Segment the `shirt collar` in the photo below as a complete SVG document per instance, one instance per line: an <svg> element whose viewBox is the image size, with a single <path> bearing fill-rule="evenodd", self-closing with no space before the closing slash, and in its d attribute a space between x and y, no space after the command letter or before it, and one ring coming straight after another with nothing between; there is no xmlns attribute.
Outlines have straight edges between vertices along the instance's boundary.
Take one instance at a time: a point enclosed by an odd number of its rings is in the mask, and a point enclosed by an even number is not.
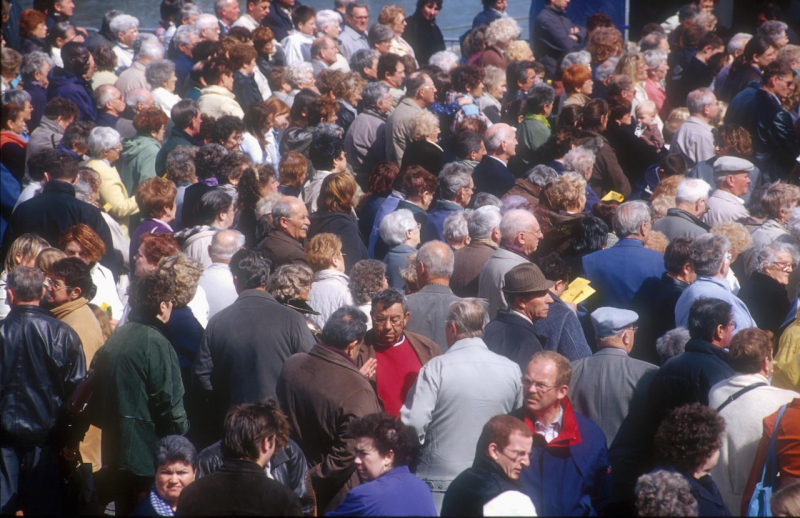
<svg viewBox="0 0 800 518"><path fill-rule="evenodd" d="M538 419L534 421L534 425L536 432L544 434L549 430L553 430L557 434L563 426L563 419L564 413L563 406L559 405L559 411L557 419L553 422L549 424L545 424L539 421Z"/></svg>
<svg viewBox="0 0 800 518"><path fill-rule="evenodd" d="M532 324L533 324L532 320L529 317L522 313L516 310L512 310L513 313L527 321Z"/></svg>

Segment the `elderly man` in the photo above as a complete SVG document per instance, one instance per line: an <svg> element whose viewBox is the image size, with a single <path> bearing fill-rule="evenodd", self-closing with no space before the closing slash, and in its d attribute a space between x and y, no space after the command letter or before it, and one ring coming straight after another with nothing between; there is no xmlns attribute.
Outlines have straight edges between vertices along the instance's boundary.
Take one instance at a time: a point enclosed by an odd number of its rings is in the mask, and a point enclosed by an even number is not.
<svg viewBox="0 0 800 518"><path fill-rule="evenodd" d="M416 253L416 248L420 243L420 227L409 209L401 209L388 214L380 223L380 230L381 238L390 248L383 260L387 267L386 276L389 286L401 290L405 290L405 281L400 272L409 265L407 258L410 254Z"/></svg>
<svg viewBox="0 0 800 518"><path fill-rule="evenodd" d="M691 116L682 124L674 136L670 150L671 154L679 154L683 156L689 169L693 167L698 163L708 159L715 155L714 141L710 123L717 117L719 109L716 97L709 88L700 88L689 93L686 100L687 107Z"/></svg>
<svg viewBox="0 0 800 518"><path fill-rule="evenodd" d="M196 138L200 131L202 120L200 111L196 101L189 99L183 99L174 105L171 110L171 119L173 126L168 137L166 137L156 157L156 174L161 175L166 174L166 165L167 159L170 153L179 146L196 147L200 147L204 143Z"/></svg>
<svg viewBox="0 0 800 518"><path fill-rule="evenodd" d="M675 322L676 326L688 327L690 310L697 299L712 298L725 301L732 306L734 333L749 327L757 327L756 323L752 317L748 308L738 297L731 292L730 285L726 280L731 258L730 252L731 244L726 237L712 234L706 234L696 239L692 244L690 250L690 258L695 272L697 276L695 282L685 289L677 301L675 308Z"/></svg>
<svg viewBox="0 0 800 518"><path fill-rule="evenodd" d="M194 48L200 40L199 32L194 24L180 26L173 37L168 57L175 65L176 80L176 88L180 91L191 71L194 64L192 57L192 53Z"/></svg>
<svg viewBox="0 0 800 518"><path fill-rule="evenodd" d="M507 165L511 157L516 156L517 140L515 131L510 125L499 123L494 125L486 131L484 138L487 153L473 171L473 178L475 182L475 189L479 192L486 192L501 197L514 186L514 178Z"/></svg>
<svg viewBox="0 0 800 518"><path fill-rule="evenodd" d="M433 240L444 241L443 229L444 221L451 213L463 211L468 205L472 197L474 185L469 169L465 166L455 163L445 165L438 177L439 181L440 198L430 210L426 221L421 230L421 239L423 243Z"/></svg>
<svg viewBox="0 0 800 518"><path fill-rule="evenodd" d="M538 266L530 263L523 263L514 267L505 274L503 292L508 302L508 309L501 309L494 320L487 325L483 338L489 349L516 362L521 370L525 368L533 354L544 349L536 334L533 323L546 317L553 300L548 290L555 284L545 278Z"/></svg>
<svg viewBox="0 0 800 518"><path fill-rule="evenodd" d="M109 33L113 36L115 43L112 48L113 51L117 57L117 67L114 73L119 74L131 66L133 61L135 52L132 47L139 34L139 21L136 17L122 13L112 18L109 23Z"/></svg>
<svg viewBox="0 0 800 518"><path fill-rule="evenodd" d="M652 226L652 230L664 233L670 241L680 237L690 237L695 238L708 232L710 227L701 220L708 209L708 202L711 186L702 179L685 179L679 184L675 195L676 207L668 209L666 216L656 221Z"/></svg>
<svg viewBox="0 0 800 518"><path fill-rule="evenodd" d="M236 291L229 265L234 254L245 246L245 236L236 230L227 229L218 231L212 238L208 251L212 263L203 273L199 280L199 285L208 294L213 295L208 297L209 307L208 319L212 317L217 313L234 303L238 295Z"/></svg>
<svg viewBox="0 0 800 518"><path fill-rule="evenodd" d="M215 42L219 41L221 33L219 21L216 16L206 13L199 15L195 22L195 27L197 30L201 41L208 41Z"/></svg>
<svg viewBox="0 0 800 518"><path fill-rule="evenodd" d="M386 159L386 136L385 125L388 114L392 107L392 99L387 85L381 82L367 83L362 92L362 110L351 124L345 136L344 143L347 162L353 169L360 185L366 185L369 176L376 163Z"/></svg>
<svg viewBox="0 0 800 518"><path fill-rule="evenodd" d="M472 465L476 453L475 446L485 423L497 413L509 413L521 404L520 370L515 363L490 351L481 338L487 318L484 302L477 299L462 299L452 304L445 322L448 352L433 359L421 369L417 381L401 410L402 421L413 429L422 449L416 473L431 488L437 511L441 511L444 494L449 484L464 470Z"/></svg>
<svg viewBox="0 0 800 518"><path fill-rule="evenodd" d="M138 112L144 109L155 105L154 99L150 91L143 89L135 89L128 92L125 98L126 109L118 119L114 127L120 134L120 138L131 138L137 135L137 131L133 125L133 119Z"/></svg>
<svg viewBox="0 0 800 518"><path fill-rule="evenodd" d="M534 516L536 511L529 497L520 492L518 482L522 469L530 465L529 457L533 442L533 435L523 422L513 416L497 415L487 422L478 440L475 459L472 466L460 474L450 485L445 494L441 516L496 516L516 514L523 516Z"/></svg>
<svg viewBox="0 0 800 518"><path fill-rule="evenodd" d="M747 33L737 33L731 37L728 41L726 48L727 53L735 59L739 57L743 52L746 45L752 37L752 35ZM715 86L715 94L719 97L722 93L723 87L726 81L730 71L731 65L729 64L721 69L717 75L714 82Z"/></svg>
<svg viewBox="0 0 800 518"><path fill-rule="evenodd" d="M438 345L426 336L407 329L411 313L406 297L396 289L386 289L373 296L371 308L372 329L368 331L355 357L356 364L362 371L366 371L386 412L395 417L399 417L401 408L416 380L420 369L434 357L441 355L441 351Z"/></svg>
<svg viewBox="0 0 800 518"><path fill-rule="evenodd" d="M238 0L215 0L214 5L214 11L219 23L220 33L221 37L227 35L232 25L239 19L240 9Z"/></svg>
<svg viewBox="0 0 800 518"><path fill-rule="evenodd" d="M454 271L450 281L450 287L458 297L478 297L480 272L489 259L498 247L502 239L499 227L502 219L499 208L490 205L476 209L469 214L467 224L470 242L467 246L455 252Z"/></svg>
<svg viewBox="0 0 800 518"><path fill-rule="evenodd" d="M256 30L261 22L270 12L270 0L247 0L246 5L246 13L240 16L232 25L232 27L243 27L252 32Z"/></svg>
<svg viewBox="0 0 800 518"><path fill-rule="evenodd" d="M454 253L448 245L440 241L432 241L422 246L417 254L416 267L417 284L421 289L408 297L408 303L411 313L407 328L411 331L430 338L437 343L443 352L447 351L448 344L443 323L448 313L451 304L460 299L449 289L449 280L453 273L454 263Z"/></svg>
<svg viewBox="0 0 800 518"><path fill-rule="evenodd" d="M289 419L292 439L301 445L310 467L309 474L320 514L334 510L352 488L360 483L354 460L355 438L348 434L348 426L354 419L382 411L380 401L368 380L357 368L352 359L365 337L367 329L367 316L354 306L346 306L337 310L330 316L323 329L319 341L308 354L298 354L288 359L282 370L277 389L278 398Z"/></svg>
<svg viewBox="0 0 800 518"><path fill-rule="evenodd" d="M98 114L95 122L96 126L100 126L114 128L118 120L124 111L126 106L122 94L117 88L109 84L98 86L93 93L93 98Z"/></svg>
<svg viewBox="0 0 800 518"><path fill-rule="evenodd" d="M705 224L712 227L717 224L741 219L750 216L749 212L745 207L743 196L747 193L751 180L748 172L755 170L754 165L749 161L733 156L722 156L715 161L713 167L713 173L716 189L707 202L708 211L702 217Z"/></svg>
<svg viewBox="0 0 800 518"><path fill-rule="evenodd" d="M273 207L272 214L273 228L258 246L258 250L263 253L271 262L274 270L285 264L297 264L306 265L305 254L303 240L307 237L307 233L310 222L306 206L298 197L286 196L277 201Z"/></svg>
<svg viewBox="0 0 800 518"><path fill-rule="evenodd" d="M609 465L606 439L601 429L588 418L574 410L568 395L572 372L569 361L563 356L553 351L540 351L532 357L522 377L524 406L512 414L522 420L534 434L533 450L530 457L531 465L523 470L520 477L524 493L529 496L542 516L603 515L611 495L611 469Z"/></svg>
<svg viewBox="0 0 800 518"><path fill-rule="evenodd" d="M494 319L499 309L504 309L508 307L503 291L505 274L515 266L521 264L529 263L531 254L537 249L539 241L543 236L539 223L535 217L528 211L518 209L507 212L503 217L500 223L499 228L502 240L499 248L493 252L491 256L481 270L478 283L478 296L488 300L490 318Z"/></svg>
<svg viewBox="0 0 800 518"><path fill-rule="evenodd" d="M337 61L337 57L338 48L336 43L331 37L319 37L314 39L310 47L311 62L315 79L323 70L329 69Z"/></svg>
<svg viewBox="0 0 800 518"><path fill-rule="evenodd" d="M649 443L641 437L647 414L645 406L650 384L658 369L655 365L629 357L634 345L638 315L632 311L602 306L590 314L598 349L592 356L571 362L573 373L568 394L574 409L589 418L600 427L606 437L614 481L614 504L631 498L639 471L640 460L647 454Z"/></svg>
<svg viewBox="0 0 800 518"><path fill-rule="evenodd" d="M367 4L359 2L353 2L347 5L345 13L345 26L339 37L341 44L341 49L344 56L349 60L356 51L363 49L370 49L369 42L367 36L367 29L369 25L369 8Z"/></svg>
<svg viewBox="0 0 800 518"><path fill-rule="evenodd" d="M141 36L133 45L133 50L135 51L134 60L130 67L120 74L115 84L123 95L127 95L131 90L138 89L150 90L151 88L147 82L145 76L145 70L148 65L156 61L164 58L165 52L163 47L156 37L148 36Z"/></svg>
<svg viewBox="0 0 800 518"><path fill-rule="evenodd" d="M386 136L386 159L401 164L405 149L412 140L411 120L416 115L435 101L436 88L430 76L423 72L415 72L406 79L406 96L397 106L388 119L385 126Z"/></svg>
<svg viewBox="0 0 800 518"><path fill-rule="evenodd" d="M582 266L586 278L590 280L595 291L597 307L606 306L628 309L634 296L648 278L660 278L664 271L663 258L661 253L643 248L651 229L651 214L647 204L640 201L625 202L618 207L613 218L613 227L619 241L609 248L586 255L582 259Z"/></svg>
<svg viewBox="0 0 800 518"><path fill-rule="evenodd" d="M31 132L30 137L26 150L26 166L28 160L38 151L45 149L55 149L63 136L66 129L71 123L79 118L79 112L77 106L72 101L59 97L55 97L49 100L45 106L39 126Z"/></svg>

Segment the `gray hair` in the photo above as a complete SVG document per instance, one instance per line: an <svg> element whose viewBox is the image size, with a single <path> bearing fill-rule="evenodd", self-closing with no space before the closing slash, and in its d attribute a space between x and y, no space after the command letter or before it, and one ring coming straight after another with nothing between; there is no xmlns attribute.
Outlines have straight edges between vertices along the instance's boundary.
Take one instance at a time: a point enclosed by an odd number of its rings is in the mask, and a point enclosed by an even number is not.
<svg viewBox="0 0 800 518"><path fill-rule="evenodd" d="M582 65L587 67L591 67L591 55L588 51L583 50L567 53L562 60L561 65L561 69L564 70L570 66L578 64L578 65Z"/></svg>
<svg viewBox="0 0 800 518"><path fill-rule="evenodd" d="M165 50L163 46L157 38L150 34L141 34L134 43L133 47L136 59L146 58L150 60L159 60L164 58L165 54Z"/></svg>
<svg viewBox="0 0 800 518"><path fill-rule="evenodd" d="M295 203L296 198L288 196L283 196L272 205L271 212L274 227L278 228L281 217L289 219L291 218L292 209ZM262 213L265 213L265 207L262 207Z"/></svg>
<svg viewBox="0 0 800 518"><path fill-rule="evenodd" d="M768 244L755 251L755 257L756 271L763 273L765 268L773 265L777 260L779 254L788 253L792 256L796 255L797 250L792 244L780 241L776 241Z"/></svg>
<svg viewBox="0 0 800 518"><path fill-rule="evenodd" d="M585 171L593 168L596 160L596 155L592 150L583 146L578 146L571 150L564 156L563 161L565 170L575 172L583 175Z"/></svg>
<svg viewBox="0 0 800 518"><path fill-rule="evenodd" d="M175 72L175 64L170 60L158 60L149 64L146 68L145 73L145 77L147 81L154 89L162 86L169 81L171 77Z"/></svg>
<svg viewBox="0 0 800 518"><path fill-rule="evenodd" d="M522 209L515 209L506 213L501 220L499 227L503 240L511 243L517 235L521 232L529 231L533 222L538 222L533 214L526 210Z"/></svg>
<svg viewBox="0 0 800 518"><path fill-rule="evenodd" d="M389 245L393 247L403 244L406 240L406 232L417 227L417 223L409 209L401 209L387 215L381 222L379 226L379 232L382 239Z"/></svg>
<svg viewBox="0 0 800 518"><path fill-rule="evenodd" d="M684 327L678 327L667 332L656 340L656 349L662 365L669 359L684 352L686 343L690 340L689 330Z"/></svg>
<svg viewBox="0 0 800 518"><path fill-rule="evenodd" d="M10 89L2 94L2 104L15 104L23 107L26 102L31 102L31 96L27 91L18 89Z"/></svg>
<svg viewBox="0 0 800 518"><path fill-rule="evenodd" d="M776 20L768 20L761 25L757 30L757 34L768 38L773 41L781 36L781 34L785 34L788 28L786 23Z"/></svg>
<svg viewBox="0 0 800 518"><path fill-rule="evenodd" d="M648 205L642 201L630 201L622 204L616 209L613 219L613 225L614 231L618 238L622 239L632 235L639 235L641 225L651 221L651 215Z"/></svg>
<svg viewBox="0 0 800 518"><path fill-rule="evenodd" d="M133 16L126 14L120 14L111 19L109 26L110 33L116 38L118 33L124 33L133 28L139 28L139 19Z"/></svg>
<svg viewBox="0 0 800 518"><path fill-rule="evenodd" d="M269 277L267 290L279 303L284 303L297 298L302 291L310 287L313 282L314 275L312 270L307 265L289 264L283 264L275 273Z"/></svg>
<svg viewBox="0 0 800 518"><path fill-rule="evenodd" d="M699 88L689 93L686 100L687 108L691 114L703 112L704 107L716 104L717 100L710 88Z"/></svg>
<svg viewBox="0 0 800 518"><path fill-rule="evenodd" d="M675 197L677 203L686 203L693 204L702 199L706 199L708 198L711 187L708 183L701 179L691 178L681 181L677 187Z"/></svg>
<svg viewBox="0 0 800 518"><path fill-rule="evenodd" d="M502 201L502 204L500 208L502 216L503 215L511 210L520 209L531 211L532 206L529 200L524 197L520 195L505 195Z"/></svg>
<svg viewBox="0 0 800 518"><path fill-rule="evenodd" d="M450 73L451 70L458 65L459 59L455 53L446 50L434 53L429 59L429 64L438 68L446 73Z"/></svg>
<svg viewBox="0 0 800 518"><path fill-rule="evenodd" d="M93 100L97 109L104 109L105 105L117 97L118 95L121 96L121 92L112 84L104 84L96 88L93 93Z"/></svg>
<svg viewBox="0 0 800 518"><path fill-rule="evenodd" d="M368 33L368 40L371 45L382 42L391 41L395 36L394 31L389 27L376 22L369 30Z"/></svg>
<svg viewBox="0 0 800 518"><path fill-rule="evenodd" d="M452 242L459 243L463 241L469 236L468 225L470 209L463 211L457 211L447 217L443 224L443 236L447 242Z"/></svg>
<svg viewBox="0 0 800 518"><path fill-rule="evenodd" d="M732 54L736 51L743 51L746 45L753 36L751 34L747 33L740 32L731 37L727 45L726 49L729 54Z"/></svg>
<svg viewBox="0 0 800 518"><path fill-rule="evenodd" d="M451 278L454 268L454 254L451 248L441 241L433 240L423 245L419 250L417 254L417 263L423 263L429 272L429 277L440 278Z"/></svg>
<svg viewBox="0 0 800 518"><path fill-rule="evenodd" d="M644 59L646 64L649 69L656 69L666 60L668 56L666 51L655 49L647 50L643 53Z"/></svg>
<svg viewBox="0 0 800 518"><path fill-rule="evenodd" d="M169 435L159 440L155 448L154 463L154 467L157 471L159 467L176 462L182 462L191 466L196 470L198 465L198 453L193 443L183 436L179 435Z"/></svg>
<svg viewBox="0 0 800 518"><path fill-rule="evenodd" d="M85 181L80 178L74 186L76 199L89 203L93 198L95 193L92 185Z"/></svg>
<svg viewBox="0 0 800 518"><path fill-rule="evenodd" d="M514 129L506 124L498 123L489 128L486 132L484 137L485 147L488 152L492 153L499 149L502 143L514 137Z"/></svg>
<svg viewBox="0 0 800 518"><path fill-rule="evenodd" d="M400 291L393 288L389 288L380 291L373 296L371 300L373 311L379 307L385 310L397 304L401 304L404 314L409 312L406 296Z"/></svg>
<svg viewBox="0 0 800 518"><path fill-rule="evenodd" d="M375 108L378 102L382 100L389 91L389 86L385 83L381 81L369 82L363 89L362 94L362 100L364 108Z"/></svg>
<svg viewBox="0 0 800 518"><path fill-rule="evenodd" d="M690 259L695 271L697 275L711 277L717 275L731 247L731 243L726 237L713 234L705 234L695 238L690 247Z"/></svg>
<svg viewBox="0 0 800 518"><path fill-rule="evenodd" d="M543 164L539 164L526 173L526 180L536 186L543 187L550 181L554 180L558 177L558 173L552 168Z"/></svg>
<svg viewBox="0 0 800 518"><path fill-rule="evenodd" d="M9 290L14 290L15 298L20 302L31 302L41 300L43 294L44 282L44 275L42 271L36 268L24 266L20 266L7 273L7 286Z"/></svg>
<svg viewBox="0 0 800 518"><path fill-rule="evenodd" d="M639 516L698 516L698 503L692 494L689 484L681 474L664 470L657 470L639 477L635 487L637 512Z"/></svg>
<svg viewBox="0 0 800 518"><path fill-rule="evenodd" d="M22 57L23 59L20 70L20 74L23 80L27 85L34 81L34 74L41 71L45 64L49 64L52 68L54 65L52 58L44 52L38 51L34 51Z"/></svg>
<svg viewBox="0 0 800 518"><path fill-rule="evenodd" d="M218 14L227 6L230 1L231 0L215 0L214 3L214 12Z"/></svg>
<svg viewBox="0 0 800 518"><path fill-rule="evenodd" d="M309 72L313 73L313 68L311 63L303 61L289 65L286 69L285 76L288 82L289 82L296 86L305 80Z"/></svg>
<svg viewBox="0 0 800 518"><path fill-rule="evenodd" d="M379 58L377 51L370 49L359 49L351 56L349 64L352 70L361 74L364 68L370 68L375 60Z"/></svg>
<svg viewBox="0 0 800 518"><path fill-rule="evenodd" d="M181 25L176 31L173 37L173 41L176 49L177 49L178 45L190 45L192 38L196 36L199 37L199 32L195 25Z"/></svg>
<svg viewBox="0 0 800 518"><path fill-rule="evenodd" d="M199 15L195 22L195 26L198 31L199 32L205 29L212 29L216 26L218 26L218 21L217 17L211 14L205 13L200 15Z"/></svg>
<svg viewBox="0 0 800 518"><path fill-rule="evenodd" d="M88 145L89 149L89 155L93 158L101 158L103 153L116 147L121 141L120 134L114 129L106 127L95 127L90 133Z"/></svg>
<svg viewBox="0 0 800 518"><path fill-rule="evenodd" d="M495 66L491 65L487 65L484 69L484 74L483 84L487 86L491 85L495 85L506 79L506 74L505 70Z"/></svg>
<svg viewBox="0 0 800 518"><path fill-rule="evenodd" d="M484 206L493 206L499 208L503 206L503 202L496 196L490 193L484 192L479 192L474 195L471 203L474 209L477 209Z"/></svg>
<svg viewBox="0 0 800 518"><path fill-rule="evenodd" d="M657 31L649 34L640 39L638 45L640 52L645 52L649 50L655 50L659 48L662 41L667 37L662 33Z"/></svg>
<svg viewBox="0 0 800 518"><path fill-rule="evenodd" d="M529 110L532 105L537 106L540 111L545 106L553 104L555 99L555 90L549 85L543 82L534 84L527 92L528 100L525 108Z"/></svg>
<svg viewBox="0 0 800 518"><path fill-rule="evenodd" d="M451 323L455 324L456 330L456 334L464 338L477 337L482 337L484 329L489 322L488 309L488 304L485 299L468 297L451 302L446 319L447 324Z"/></svg>
<svg viewBox="0 0 800 518"><path fill-rule="evenodd" d="M318 32L323 32L328 27L333 25L337 23L341 24L341 18L340 14L333 10L327 9L317 11L315 21Z"/></svg>
<svg viewBox="0 0 800 518"><path fill-rule="evenodd" d="M208 253L211 258L216 258L225 260L230 258L239 250L245 246L245 237L241 232L232 229L218 230L212 238ZM225 243L227 237L233 237L233 241L232 246Z"/></svg>
<svg viewBox="0 0 800 518"><path fill-rule="evenodd" d="M489 239L494 229L500 226L502 218L499 207L488 205L473 210L469 215L467 224L469 235L472 239Z"/></svg>
<svg viewBox="0 0 800 518"><path fill-rule="evenodd" d="M469 186L471 179L471 175L468 166L454 162L445 165L438 177L440 193L443 199L448 200L453 200L460 190Z"/></svg>
<svg viewBox="0 0 800 518"><path fill-rule="evenodd" d="M596 70L595 75L596 79L601 82L605 82L613 73L620 58L611 57L599 65Z"/></svg>
<svg viewBox="0 0 800 518"><path fill-rule="evenodd" d="M136 88L128 92L125 97L125 104L129 107L135 111L139 103L147 103L153 100L152 95L149 91L141 88Z"/></svg>
<svg viewBox="0 0 800 518"><path fill-rule="evenodd" d="M489 24L485 33L486 42L488 46L498 45L500 43L509 42L518 38L521 32L521 28L515 19L511 17L505 16L496 19Z"/></svg>
<svg viewBox="0 0 800 518"><path fill-rule="evenodd" d="M203 10L199 6L192 4L185 4L181 10L181 14L182 18L189 18L192 16L198 16L203 14Z"/></svg>

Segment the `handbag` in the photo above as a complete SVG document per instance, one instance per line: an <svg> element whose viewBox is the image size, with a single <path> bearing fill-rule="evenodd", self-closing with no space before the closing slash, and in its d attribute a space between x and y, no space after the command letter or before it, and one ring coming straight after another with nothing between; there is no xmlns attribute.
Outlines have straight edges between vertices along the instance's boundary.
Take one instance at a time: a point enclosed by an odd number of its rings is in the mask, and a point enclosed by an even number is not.
<svg viewBox="0 0 800 518"><path fill-rule="evenodd" d="M756 485L748 507L747 516L756 517L763 517L772 516L770 504L773 490L777 489L777 483L776 479L777 473L776 442L777 430L782 416L787 406L783 405L780 410L774 426L764 467L761 480Z"/></svg>

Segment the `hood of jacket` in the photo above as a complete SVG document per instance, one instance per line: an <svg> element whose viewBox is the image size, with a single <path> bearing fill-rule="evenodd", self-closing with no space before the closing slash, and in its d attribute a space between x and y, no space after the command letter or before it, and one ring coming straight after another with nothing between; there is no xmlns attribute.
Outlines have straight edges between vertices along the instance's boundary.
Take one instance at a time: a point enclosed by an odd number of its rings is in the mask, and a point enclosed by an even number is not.
<svg viewBox="0 0 800 518"><path fill-rule="evenodd" d="M71 84L79 86L83 88L87 88L88 82L61 67L54 67L48 77L48 78L50 85L53 85L53 88L59 88Z"/></svg>
<svg viewBox="0 0 800 518"><path fill-rule="evenodd" d="M123 150L120 155L120 157L124 162L128 162L132 160L148 147L154 147L156 152L161 146L159 142L156 139L149 135L138 134L134 137L123 139Z"/></svg>

